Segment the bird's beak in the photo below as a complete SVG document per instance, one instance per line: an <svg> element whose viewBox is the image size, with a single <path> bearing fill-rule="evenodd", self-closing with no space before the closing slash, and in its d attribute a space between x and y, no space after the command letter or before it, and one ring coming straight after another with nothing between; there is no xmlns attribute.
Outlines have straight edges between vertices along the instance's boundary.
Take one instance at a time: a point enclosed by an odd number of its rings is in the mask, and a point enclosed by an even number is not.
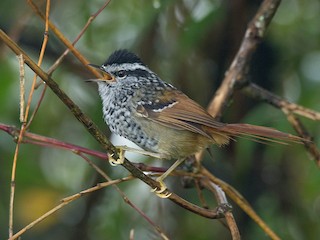
<svg viewBox="0 0 320 240"><path fill-rule="evenodd" d="M88 64L88 66L98 69L102 74L102 78L94 79L89 79L85 81L90 82L98 82L102 81L109 82L114 82L115 80L115 79L112 75L108 73L103 69L99 66L94 64Z"/></svg>

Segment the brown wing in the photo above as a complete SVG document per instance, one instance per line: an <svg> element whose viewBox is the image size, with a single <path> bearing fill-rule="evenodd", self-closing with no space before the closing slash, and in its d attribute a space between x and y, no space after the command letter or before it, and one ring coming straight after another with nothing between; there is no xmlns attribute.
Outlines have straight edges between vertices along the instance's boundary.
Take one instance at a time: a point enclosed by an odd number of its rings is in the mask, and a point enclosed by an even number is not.
<svg viewBox="0 0 320 240"><path fill-rule="evenodd" d="M206 112L201 106L192 100L184 94L178 91L167 91L165 95L162 95L157 98L150 104L139 105L137 108L137 112L142 116L160 124L168 127L177 129L182 130L186 130L203 135L214 140L211 134L206 130L204 126L206 126L215 129L225 126L225 124L215 121L213 117ZM217 133L225 138L227 136L222 133Z"/></svg>

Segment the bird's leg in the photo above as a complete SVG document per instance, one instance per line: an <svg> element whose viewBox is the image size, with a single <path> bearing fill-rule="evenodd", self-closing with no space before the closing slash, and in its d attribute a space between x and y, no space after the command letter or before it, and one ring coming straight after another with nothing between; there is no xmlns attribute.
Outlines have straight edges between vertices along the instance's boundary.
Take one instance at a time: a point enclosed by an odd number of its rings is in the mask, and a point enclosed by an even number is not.
<svg viewBox="0 0 320 240"><path fill-rule="evenodd" d="M159 197L164 198L168 198L171 194L172 193L163 194L163 193L167 188L165 182L164 184L164 180L169 174L170 176L171 172L175 170L185 159L183 158L184 159L179 159L164 173L155 180L160 184L160 189L158 189L156 188L151 190L151 192L155 192Z"/></svg>

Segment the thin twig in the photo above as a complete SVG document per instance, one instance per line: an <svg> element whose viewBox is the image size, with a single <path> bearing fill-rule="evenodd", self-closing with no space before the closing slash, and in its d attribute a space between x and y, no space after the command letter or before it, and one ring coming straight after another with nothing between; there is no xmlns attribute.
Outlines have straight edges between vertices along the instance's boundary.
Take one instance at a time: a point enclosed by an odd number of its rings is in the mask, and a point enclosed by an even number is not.
<svg viewBox="0 0 320 240"><path fill-rule="evenodd" d="M312 139L310 135L301 122L298 118L289 111L283 109L284 113L288 116L287 117L288 120L299 134L301 136L305 139L309 140L311 141L304 141L305 148L307 149L307 150L311 155L319 168L320 168L320 152L316 145L312 140L311 142Z"/></svg>
<svg viewBox="0 0 320 240"><path fill-rule="evenodd" d="M15 178L17 163L18 156L20 143L27 126L26 124L28 119L30 107L36 83L36 75L35 75L29 94L29 95L25 111L20 133L17 142L13 159L11 178L11 182L9 210L9 237L11 237L13 233L13 210L14 206L15 186ZM38 66L40 66L42 62L48 39L45 33L44 40L42 46L38 63ZM47 0L46 20L47 19L48 19L50 7L50 0ZM24 59L25 58L25 54L21 53L20 52L19 56ZM45 32L47 32L47 23L46 26Z"/></svg>
<svg viewBox="0 0 320 240"><path fill-rule="evenodd" d="M315 111L290 102L263 88L253 83L251 83L243 89L244 91L247 95L256 99L264 101L272 105L277 108L281 109L285 109L290 112L304 117L315 121L320 121L320 113Z"/></svg>
<svg viewBox="0 0 320 240"><path fill-rule="evenodd" d="M78 42L85 32L90 25L94 20L107 6L111 1L112 0L109 0L104 3L104 4L98 11L90 16L87 22L79 34L76 38L72 43L72 47L73 46ZM65 57L71 50L72 49L67 48L64 52L55 62L55 63L49 68L48 73L50 76L55 70L62 62Z"/></svg>
<svg viewBox="0 0 320 240"><path fill-rule="evenodd" d="M12 166L11 179L10 193L9 212L9 236L10 238L13 234L13 209L14 205L15 187L15 178L17 163L18 154L19 150L19 142L17 142L14 155ZM21 132L22 134L22 131Z"/></svg>
<svg viewBox="0 0 320 240"><path fill-rule="evenodd" d="M118 184L113 184L115 185L112 185L121 196L125 203L129 205L131 207L147 221L154 229L163 239L168 239L163 230L155 223L139 208L133 203L117 185ZM88 158L82 153L80 152L74 151L76 154L80 156L87 161L88 164L92 167L103 177L108 181L112 181L112 179L102 170L97 166Z"/></svg>
<svg viewBox="0 0 320 240"><path fill-rule="evenodd" d="M99 183L95 186L91 188L82 191L78 193L71 196L65 198L61 200L61 203L47 212L37 219L26 226L18 232L12 236L10 236L9 240L13 240L18 238L27 231L51 215L70 203L79 198L85 195L101 189L106 187L126 181L128 181L132 179L132 177L125 177L127 178L123 178L115 180L102 183Z"/></svg>
<svg viewBox="0 0 320 240"><path fill-rule="evenodd" d="M40 54L37 65L40 67L42 63L45 51L47 46L49 35L49 30L48 26L50 7L50 0L47 0L46 8L46 12L45 21L46 22L45 26L44 37L41 49ZM30 91L25 114L26 118L24 120L26 123L30 109L32 99L36 84L37 76L35 73ZM31 123L28 123L28 127L30 124Z"/></svg>
<svg viewBox="0 0 320 240"><path fill-rule="evenodd" d="M26 127L28 130L34 118L38 111L43 100L47 89L47 85L45 83L41 93L39 100L38 100L34 110L33 111L29 119L29 122L28 122Z"/></svg>
<svg viewBox="0 0 320 240"><path fill-rule="evenodd" d="M38 66L41 66L43 59L45 51L49 38L49 18L51 2L50 0L47 0L46 8L45 21L45 25L44 38L42 46L40 53L40 56L38 62ZM28 129L29 128L35 116L39 109L45 94L47 88L46 84L43 89L39 99L35 108L30 118L28 124L27 122L26 129ZM38 88L38 84L35 82L34 87L32 90L33 91ZM34 82L37 78L37 75L34 76ZM41 82L42 83L43 83L42 79Z"/></svg>
<svg viewBox="0 0 320 240"><path fill-rule="evenodd" d="M93 68L92 68L88 66L89 62L72 44L62 33L49 19L48 22L49 27L56 36L74 55L83 65L86 69L97 77L99 77L101 76L99 72ZM45 16L43 15L41 11L37 6L32 0L27 0L28 4L30 5L32 9L38 16L44 20L45 20Z"/></svg>
<svg viewBox="0 0 320 240"><path fill-rule="evenodd" d="M207 208L208 208L208 205L203 194L201 187L199 183L199 180L197 179L195 179L195 188L197 192L198 197L202 207Z"/></svg>
<svg viewBox="0 0 320 240"><path fill-rule="evenodd" d="M18 55L19 64L20 82L20 116L19 118L21 123L23 123L25 119L24 120L25 102L25 73L24 64L23 55Z"/></svg>
<svg viewBox="0 0 320 240"><path fill-rule="evenodd" d="M218 185L212 182L208 181L208 179L203 179L202 183L204 184L206 188L215 194L218 204L218 205L223 206L230 206L230 204L228 202L224 192ZM240 233L233 215L231 211L227 210L224 213L231 235L233 240L240 240L241 238Z"/></svg>

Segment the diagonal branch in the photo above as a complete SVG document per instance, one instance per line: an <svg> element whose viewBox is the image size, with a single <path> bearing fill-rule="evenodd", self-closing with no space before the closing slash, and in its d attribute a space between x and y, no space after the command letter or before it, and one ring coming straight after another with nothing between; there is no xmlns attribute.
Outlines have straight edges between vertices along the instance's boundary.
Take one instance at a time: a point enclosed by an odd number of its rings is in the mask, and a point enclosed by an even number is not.
<svg viewBox="0 0 320 240"><path fill-rule="evenodd" d="M266 102L272 105L277 108L281 109L285 108L286 110L298 115L308 118L315 121L320 121L320 113L304 107L298 105L294 103L292 103L272 93L253 83L251 83L243 89L245 93L246 94L252 97Z"/></svg>
<svg viewBox="0 0 320 240"><path fill-rule="evenodd" d="M97 77L100 77L100 73L96 70L92 68L88 67L89 62L88 61L73 45L62 33L50 20L48 20L48 24L49 28L53 31L56 36L74 55L83 65L86 69L92 73ZM37 6L32 0L27 0L27 1L30 5L31 6L33 11L45 21L45 17L38 7Z"/></svg>
<svg viewBox="0 0 320 240"><path fill-rule="evenodd" d="M131 177L125 177L127 178L123 178L106 182L100 183L99 183L95 186L68 197L62 199L60 203L49 211L44 214L40 217L32 222L16 233L12 236L9 237L9 240L11 240L20 239L21 235L36 225L44 220L49 216L58 211L65 206L77 199L83 196L93 192L97 190L117 184L123 182L130 180L131 180Z"/></svg>
<svg viewBox="0 0 320 240"><path fill-rule="evenodd" d="M50 76L46 73L39 67L32 60L27 54L0 29L0 37L3 41L12 51L18 55L23 55L26 64L45 82L62 102L68 107L71 112L85 127L88 131L100 144L109 154L115 156L113 157L117 159L119 156L116 148L114 147L103 133L91 119L81 111L81 110L68 96ZM221 212L217 211L217 209L211 210L205 209L191 203L185 200L177 195L172 193L169 199L178 205L190 211L202 216L209 218L220 218L224 216ZM122 166L126 168L134 177L138 178L147 184L152 188L160 188L159 183L146 175L132 163L125 158Z"/></svg>
<svg viewBox="0 0 320 240"><path fill-rule="evenodd" d="M320 152L316 145L312 140L313 139L304 126L294 114L302 116L315 121L320 121L320 113L304 107L298 105L290 102L260 87L253 83L251 83L243 89L246 94L256 99L264 101L282 110L286 115L288 120L297 132L302 138L308 140L303 142L306 149L314 159L319 168L320 166Z"/></svg>

